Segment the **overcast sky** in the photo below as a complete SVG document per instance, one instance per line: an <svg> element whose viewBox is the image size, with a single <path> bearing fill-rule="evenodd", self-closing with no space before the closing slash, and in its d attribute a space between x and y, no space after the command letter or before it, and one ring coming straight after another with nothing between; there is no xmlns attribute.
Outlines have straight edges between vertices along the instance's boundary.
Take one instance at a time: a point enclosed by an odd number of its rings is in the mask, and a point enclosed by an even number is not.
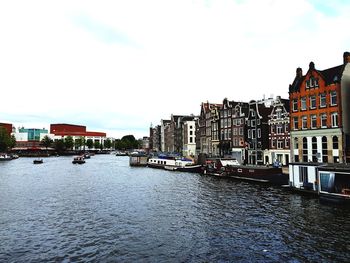
<svg viewBox="0 0 350 263"><path fill-rule="evenodd" d="M7 122L31 128L49 128L49 123L66 123L86 125L89 131L101 131L118 138L127 134L133 134L137 137L147 136L150 124L157 125L161 119L169 119L171 114L199 114L201 101L220 103L226 97L231 100L246 101L279 95L287 99L289 84L294 80L296 67L301 67L306 73L310 61L314 61L316 68L321 70L341 64L343 52L350 51L350 5L347 0L284 0L237 0L193 1L189 0L91 1L0 1L0 122Z"/></svg>

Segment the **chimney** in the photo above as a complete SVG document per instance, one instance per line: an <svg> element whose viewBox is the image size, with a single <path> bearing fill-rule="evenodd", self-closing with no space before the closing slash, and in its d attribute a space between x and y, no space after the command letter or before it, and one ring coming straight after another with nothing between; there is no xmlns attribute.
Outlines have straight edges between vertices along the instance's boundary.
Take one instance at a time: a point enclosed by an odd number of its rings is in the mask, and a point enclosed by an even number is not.
<svg viewBox="0 0 350 263"><path fill-rule="evenodd" d="M344 52L343 57L344 64L349 63L350 61L350 53L348 52Z"/></svg>
<svg viewBox="0 0 350 263"><path fill-rule="evenodd" d="M309 65L309 69L314 70L315 69L315 65L314 62L311 61Z"/></svg>
<svg viewBox="0 0 350 263"><path fill-rule="evenodd" d="M302 76L302 70L299 66L296 71L296 76L299 78L303 77Z"/></svg>

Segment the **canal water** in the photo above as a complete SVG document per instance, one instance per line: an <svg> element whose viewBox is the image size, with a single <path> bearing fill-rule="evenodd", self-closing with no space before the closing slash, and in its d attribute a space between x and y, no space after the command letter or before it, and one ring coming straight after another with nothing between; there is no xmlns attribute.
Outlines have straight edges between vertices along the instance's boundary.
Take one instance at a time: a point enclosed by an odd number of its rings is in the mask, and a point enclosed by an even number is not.
<svg viewBox="0 0 350 263"><path fill-rule="evenodd" d="M117 157L113 155L95 155L83 165L72 165L72 157L53 157L45 159L43 164L34 165L31 158L22 158L8 162L0 162L0 262L284 262L350 262L350 210L346 208L321 204L317 199L294 194L280 188L194 174L173 172L146 168L129 168L127 157Z"/></svg>

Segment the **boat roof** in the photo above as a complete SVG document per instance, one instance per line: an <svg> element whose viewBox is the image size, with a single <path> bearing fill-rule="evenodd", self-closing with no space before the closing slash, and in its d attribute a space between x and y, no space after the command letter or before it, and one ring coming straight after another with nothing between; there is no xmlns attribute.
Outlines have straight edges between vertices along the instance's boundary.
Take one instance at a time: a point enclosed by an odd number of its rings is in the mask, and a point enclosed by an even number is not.
<svg viewBox="0 0 350 263"><path fill-rule="evenodd" d="M350 164L339 163L335 163L333 164L326 164L318 168L319 171L337 171L348 172L350 175Z"/></svg>

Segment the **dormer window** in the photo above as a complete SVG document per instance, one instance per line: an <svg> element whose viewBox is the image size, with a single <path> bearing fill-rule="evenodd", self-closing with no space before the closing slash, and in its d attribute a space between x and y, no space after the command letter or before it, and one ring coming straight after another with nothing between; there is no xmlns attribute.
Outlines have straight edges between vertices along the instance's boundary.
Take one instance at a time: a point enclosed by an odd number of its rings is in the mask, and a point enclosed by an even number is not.
<svg viewBox="0 0 350 263"><path fill-rule="evenodd" d="M318 79L312 76L307 80L306 81L306 88L312 88L317 87L319 86Z"/></svg>

